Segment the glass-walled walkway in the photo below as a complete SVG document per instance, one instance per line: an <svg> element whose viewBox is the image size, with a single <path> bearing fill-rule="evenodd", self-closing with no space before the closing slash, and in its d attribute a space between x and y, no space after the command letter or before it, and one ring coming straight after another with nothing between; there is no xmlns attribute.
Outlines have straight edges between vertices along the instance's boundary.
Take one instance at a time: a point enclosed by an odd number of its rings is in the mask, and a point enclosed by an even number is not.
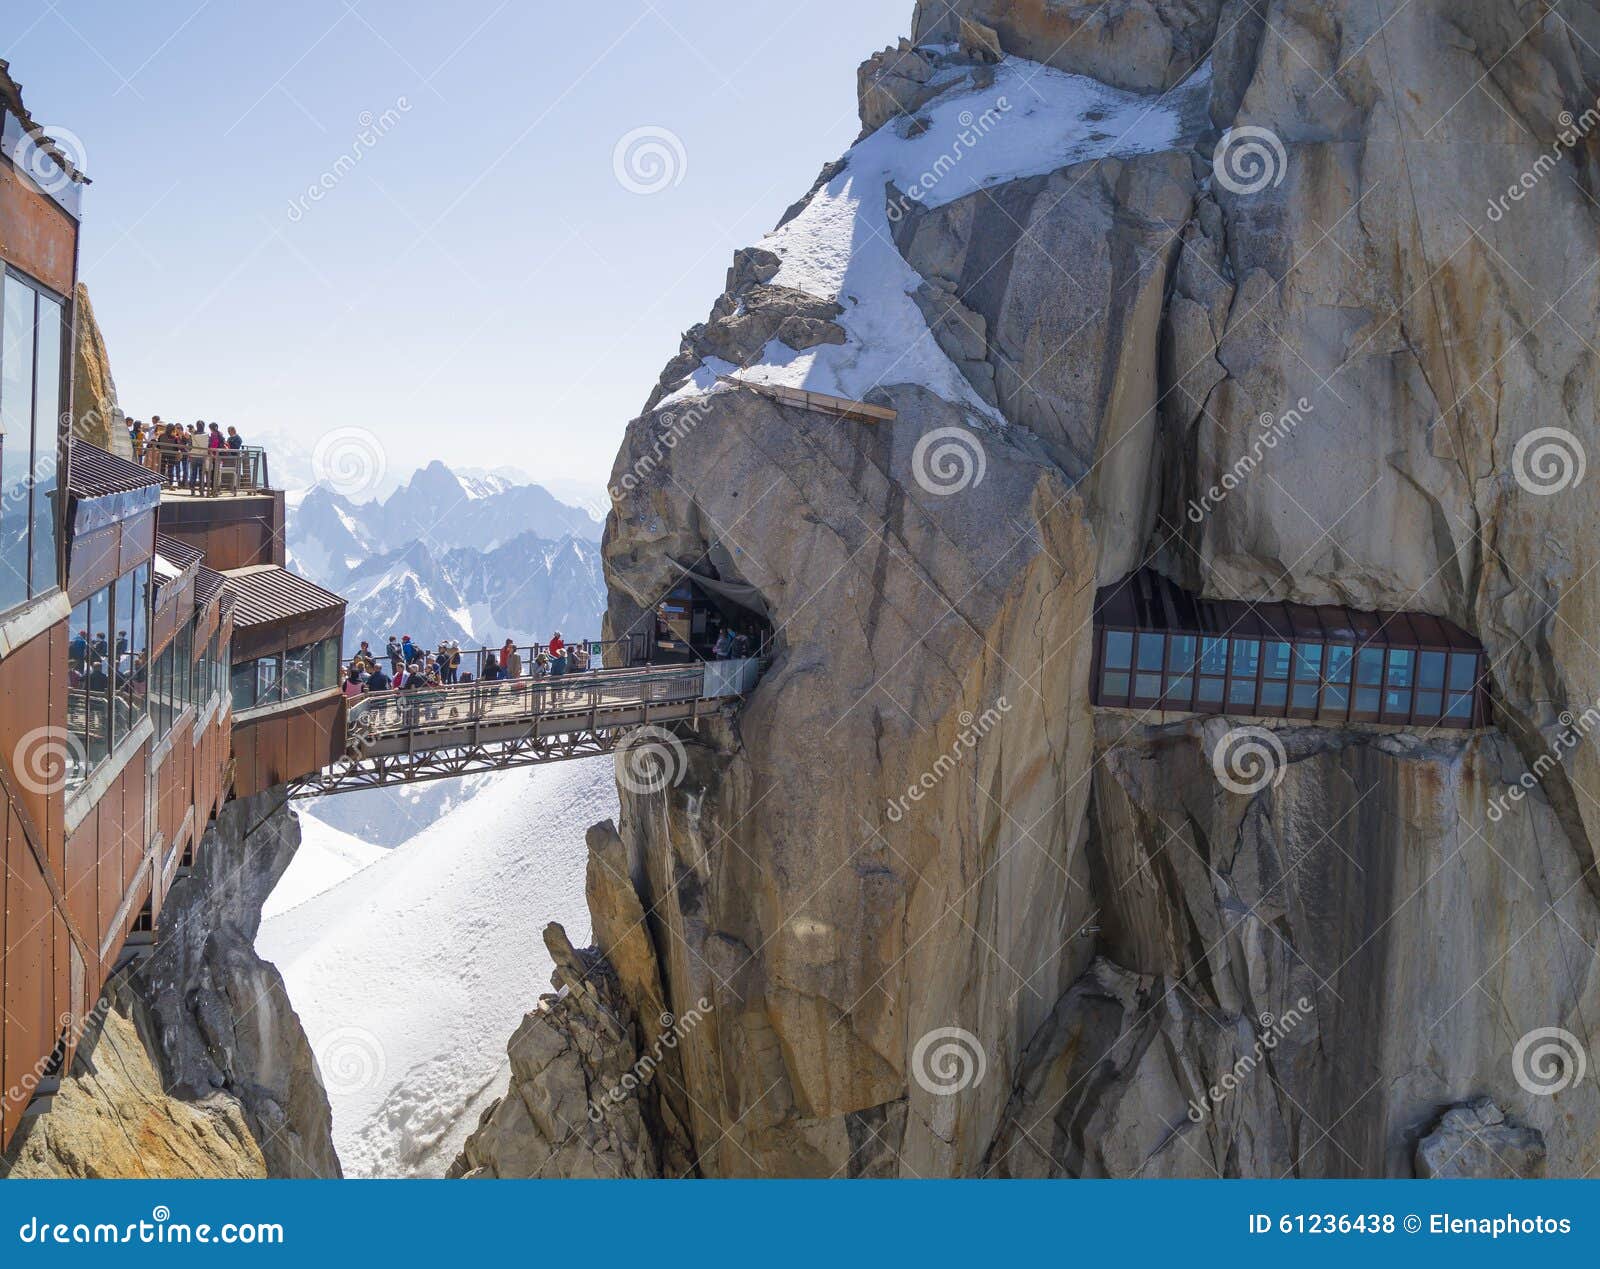
<svg viewBox="0 0 1600 1269"><path fill-rule="evenodd" d="M1485 657L1480 644L1451 622L1419 612L1362 612L1342 607L1198 599L1149 569L1098 592L1095 614L1096 638L1091 696L1095 705L1187 712L1289 717L1327 722L1377 722L1400 726L1467 728L1488 725L1490 708Z"/></svg>

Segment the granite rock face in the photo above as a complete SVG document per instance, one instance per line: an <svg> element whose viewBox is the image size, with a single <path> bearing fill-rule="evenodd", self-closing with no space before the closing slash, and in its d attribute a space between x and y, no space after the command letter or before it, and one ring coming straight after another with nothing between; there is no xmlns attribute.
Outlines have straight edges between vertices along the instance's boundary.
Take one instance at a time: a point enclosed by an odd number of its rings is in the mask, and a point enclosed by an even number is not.
<svg viewBox="0 0 1600 1269"><path fill-rule="evenodd" d="M0 1167L0 1174L13 1178L258 1178L267 1176L266 1164L237 1099L221 1091L193 1101L170 1096L150 1053L154 1045L147 1037L151 1021L139 998L120 980L111 987L102 1002L103 1018L95 1034L87 1036L73 1071L64 1079L49 1111L19 1131Z"/></svg>
<svg viewBox="0 0 1600 1269"><path fill-rule="evenodd" d="M959 19L993 29L1003 51L1143 93L1203 86L1204 117L1152 152L1048 165L1046 145L960 196L922 198L890 220L922 329L884 349L861 343L859 271L805 302L839 305L849 355L882 367L860 396L897 414L875 425L801 411L725 378L839 363L835 344L785 344L781 323L752 357L712 365L693 331L621 445L604 548L613 633L629 630L690 570L772 628L772 663L742 708L677 735L673 783L650 792L625 779L617 836L669 1012L705 998L713 1007L678 1047L692 1166L706 1175L1391 1176L1437 1173L1466 1137L1517 1151L1513 1169L1576 1176L1600 1164L1598 863L1600 495L1577 466L1600 442L1588 332L1600 327L1596 133L1581 120L1600 94L1600 8L1585 2L1536 21L1495 0L1418 0L1390 12L1344 0L1142 0L1096 5L960 0L919 6L912 43L863 70L863 119L904 139L938 139L939 73L968 86L1007 69L960 47ZM1276 729L1278 779L1245 795L1219 781L1213 760L1235 720L1148 719L1089 707L1093 591L1146 562L1206 595L1432 611L1476 634L1490 655L1496 727L1466 736L1307 726ZM766 243L737 260L710 324L752 311L745 297L809 272ZM971 395L898 379L899 353L936 345ZM638 1015L656 987L633 971L616 981ZM1566 1067L1528 1063L1535 1036L1567 1048ZM641 1122L655 1132L667 1086L642 1088ZM1094 135L1095 110L1061 117L1060 136ZM1453 1113L1488 1097L1505 1124ZM979 139L951 170L990 162ZM847 155L808 197L851 175Z"/></svg>
<svg viewBox="0 0 1600 1269"><path fill-rule="evenodd" d="M76 323L73 358L73 436L126 458L132 458L131 447L110 366L106 345L95 319L87 288L80 282L75 291Z"/></svg>

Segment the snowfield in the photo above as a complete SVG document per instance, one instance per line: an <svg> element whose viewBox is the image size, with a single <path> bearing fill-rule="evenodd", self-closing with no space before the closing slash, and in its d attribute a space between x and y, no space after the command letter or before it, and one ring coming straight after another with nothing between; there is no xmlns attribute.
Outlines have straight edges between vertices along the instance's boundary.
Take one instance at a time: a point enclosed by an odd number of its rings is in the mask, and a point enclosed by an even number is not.
<svg viewBox="0 0 1600 1269"><path fill-rule="evenodd" d="M394 849L382 849L302 814L303 845L267 906L256 950L278 966L312 1045L332 1105L334 1142L347 1176L440 1176L490 1100L504 1091L507 1079L505 1045L522 1017L547 990L552 966L540 936L547 921L559 921L580 947L592 937L583 892L587 826L619 814L612 759L598 758L507 772L485 780L475 795Z"/></svg>
<svg viewBox="0 0 1600 1269"><path fill-rule="evenodd" d="M784 261L772 284L833 300L845 309L837 320L847 333L847 342L797 351L775 339L767 344L758 363L741 369L710 358L663 404L714 391L719 373L862 400L877 386L914 382L971 411L976 419L1003 426L1003 417L978 395L933 338L912 295L922 280L894 247L886 184L908 195L908 202L934 209L990 186L1045 173L1085 160L1157 152L1180 143L1203 107L1211 76L1208 64L1182 85L1160 96L1131 93L1019 58L1007 58L996 66L993 84L983 90L954 87L916 113L916 121L898 117L861 140L845 155L843 169L813 195L798 216L759 242Z"/></svg>

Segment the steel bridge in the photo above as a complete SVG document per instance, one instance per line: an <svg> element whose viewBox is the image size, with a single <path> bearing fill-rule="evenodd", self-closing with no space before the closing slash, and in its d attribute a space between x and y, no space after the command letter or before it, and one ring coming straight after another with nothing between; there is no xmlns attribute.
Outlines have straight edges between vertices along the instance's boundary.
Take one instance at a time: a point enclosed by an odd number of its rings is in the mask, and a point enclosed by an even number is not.
<svg viewBox="0 0 1600 1269"><path fill-rule="evenodd" d="M354 698L348 709L345 754L330 767L291 783L291 797L305 797L453 777L609 753L635 729L700 719L726 710L753 688L762 668L758 658L741 659L464 684L417 691L392 691Z"/></svg>

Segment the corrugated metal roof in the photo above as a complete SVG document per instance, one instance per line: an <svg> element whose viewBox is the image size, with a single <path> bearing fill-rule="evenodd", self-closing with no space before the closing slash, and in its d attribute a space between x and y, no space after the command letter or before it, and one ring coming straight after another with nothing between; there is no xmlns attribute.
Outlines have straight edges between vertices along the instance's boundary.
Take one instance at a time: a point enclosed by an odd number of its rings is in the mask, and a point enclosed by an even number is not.
<svg viewBox="0 0 1600 1269"><path fill-rule="evenodd" d="M148 488L160 489L161 479L157 473L80 440L70 444L66 485L69 493L77 498L96 498Z"/></svg>
<svg viewBox="0 0 1600 1269"><path fill-rule="evenodd" d="M158 533L155 540L155 572L158 577L169 581L178 577L203 560L203 551Z"/></svg>
<svg viewBox="0 0 1600 1269"><path fill-rule="evenodd" d="M225 585L226 580L223 574L202 564L196 574L195 595L197 607L204 609Z"/></svg>
<svg viewBox="0 0 1600 1269"><path fill-rule="evenodd" d="M345 609L343 598L277 566L263 565L225 572L228 588L237 596L233 624L237 628Z"/></svg>

